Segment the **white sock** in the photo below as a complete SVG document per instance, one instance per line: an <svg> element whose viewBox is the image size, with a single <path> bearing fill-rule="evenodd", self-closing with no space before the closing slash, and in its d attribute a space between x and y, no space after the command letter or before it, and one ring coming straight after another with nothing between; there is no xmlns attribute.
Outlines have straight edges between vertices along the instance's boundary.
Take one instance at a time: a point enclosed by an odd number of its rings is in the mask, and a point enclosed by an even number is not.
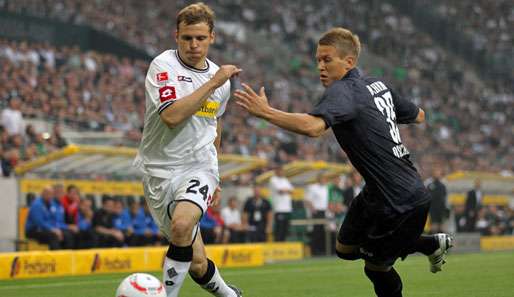
<svg viewBox="0 0 514 297"><path fill-rule="evenodd" d="M199 279L192 278L197 282L201 287L213 295L217 297L238 297L234 290L229 287L225 282L221 276L217 268L213 262L208 258L208 268L205 276L201 278L201 284ZM213 275L207 282L204 278L208 277L208 275Z"/></svg>
<svg viewBox="0 0 514 297"><path fill-rule="evenodd" d="M179 293L180 289L189 270L191 262L182 262L170 259L167 256L164 261L163 270L163 282L165 286L167 297L177 297Z"/></svg>

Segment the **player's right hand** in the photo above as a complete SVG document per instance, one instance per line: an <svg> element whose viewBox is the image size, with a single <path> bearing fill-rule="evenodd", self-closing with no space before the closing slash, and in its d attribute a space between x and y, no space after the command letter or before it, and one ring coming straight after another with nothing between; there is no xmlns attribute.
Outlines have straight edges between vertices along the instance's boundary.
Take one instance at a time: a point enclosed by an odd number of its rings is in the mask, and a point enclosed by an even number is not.
<svg viewBox="0 0 514 297"><path fill-rule="evenodd" d="M222 65L219 69L211 79L211 81L215 84L216 88L221 87L227 80L236 75L242 71L243 70L234 65Z"/></svg>

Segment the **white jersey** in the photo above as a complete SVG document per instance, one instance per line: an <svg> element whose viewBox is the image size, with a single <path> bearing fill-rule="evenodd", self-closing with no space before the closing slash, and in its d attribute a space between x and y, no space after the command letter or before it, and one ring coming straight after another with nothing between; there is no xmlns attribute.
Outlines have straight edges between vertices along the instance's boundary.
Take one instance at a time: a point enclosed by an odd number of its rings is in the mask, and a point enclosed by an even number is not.
<svg viewBox="0 0 514 297"><path fill-rule="evenodd" d="M176 50L166 50L154 59L150 65L147 74L145 84L146 107L143 134L138 153L133 165L148 175L164 178L171 178L170 168L194 166L196 164L217 168L217 154L214 144L217 134L217 118L224 113L230 94L230 82L228 81L216 90L205 102L198 112L171 130L160 118L160 113L175 102L189 95L213 77L219 67L210 60L206 60L206 69L193 68L185 64L180 58Z"/></svg>

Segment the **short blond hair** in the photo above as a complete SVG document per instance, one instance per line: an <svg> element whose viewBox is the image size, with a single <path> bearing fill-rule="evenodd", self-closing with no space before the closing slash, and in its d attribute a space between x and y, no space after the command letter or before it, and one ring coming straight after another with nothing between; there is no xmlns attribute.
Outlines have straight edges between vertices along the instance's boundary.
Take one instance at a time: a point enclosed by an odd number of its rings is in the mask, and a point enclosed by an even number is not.
<svg viewBox="0 0 514 297"><path fill-rule="evenodd" d="M354 34L349 30L341 27L337 27L331 29L323 34L318 43L320 45L330 46L334 46L339 51L341 56L351 55L355 57L356 60L358 60L360 54L361 46L360 41L358 36Z"/></svg>
<svg viewBox="0 0 514 297"><path fill-rule="evenodd" d="M178 13L176 22L176 26L177 32L179 28L179 24L183 22L187 25L192 25L200 23L205 22L209 27L210 32L212 32L214 28L214 23L215 15L213 10L208 6L202 2L197 2L199 3L192 4L184 8Z"/></svg>

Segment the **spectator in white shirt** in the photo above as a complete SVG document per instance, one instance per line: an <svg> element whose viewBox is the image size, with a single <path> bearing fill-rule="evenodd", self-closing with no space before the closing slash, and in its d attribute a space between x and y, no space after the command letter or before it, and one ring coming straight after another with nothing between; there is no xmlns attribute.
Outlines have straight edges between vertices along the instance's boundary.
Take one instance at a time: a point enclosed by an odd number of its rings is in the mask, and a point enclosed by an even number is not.
<svg viewBox="0 0 514 297"><path fill-rule="evenodd" d="M20 112L21 103L20 99L14 96L9 103L9 107L3 110L1 114L1 125L5 128L7 132L10 136L15 135L24 135L25 129L25 123L21 111Z"/></svg>
<svg viewBox="0 0 514 297"><path fill-rule="evenodd" d="M269 187L271 194L271 198L274 214L275 212L274 229L274 241L285 241L287 237L289 229L289 225L292 209L292 205L291 194L293 190L293 187L287 178L284 174L282 167L277 167L275 170L275 176L272 176L269 183Z"/></svg>
<svg viewBox="0 0 514 297"><path fill-rule="evenodd" d="M328 179L322 173L318 175L317 182L308 186L305 193L305 205L311 215L311 218L316 219L326 219L326 212L328 208L329 196ZM325 225L323 224L314 225L311 237L311 251L313 255L321 255L325 253Z"/></svg>
<svg viewBox="0 0 514 297"><path fill-rule="evenodd" d="M238 202L237 197L233 196L229 198L227 206L222 209L221 214L222 219L225 223L225 227L230 233L229 240L231 243L235 243L244 242L245 238L244 237L245 234L241 219L241 213L238 206Z"/></svg>

